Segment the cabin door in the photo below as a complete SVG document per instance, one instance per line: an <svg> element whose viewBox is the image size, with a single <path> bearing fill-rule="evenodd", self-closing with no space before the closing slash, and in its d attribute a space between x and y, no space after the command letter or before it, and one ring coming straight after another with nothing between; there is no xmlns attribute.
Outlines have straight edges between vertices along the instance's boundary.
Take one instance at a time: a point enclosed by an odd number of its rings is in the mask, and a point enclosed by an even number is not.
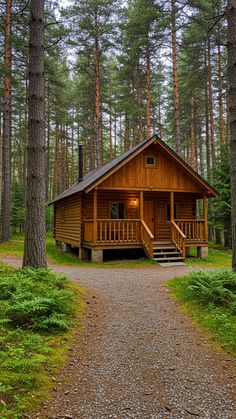
<svg viewBox="0 0 236 419"><path fill-rule="evenodd" d="M155 226L154 222L155 216L154 212L155 210L155 202L152 200L144 200L144 220L146 224L154 236L155 232Z"/></svg>

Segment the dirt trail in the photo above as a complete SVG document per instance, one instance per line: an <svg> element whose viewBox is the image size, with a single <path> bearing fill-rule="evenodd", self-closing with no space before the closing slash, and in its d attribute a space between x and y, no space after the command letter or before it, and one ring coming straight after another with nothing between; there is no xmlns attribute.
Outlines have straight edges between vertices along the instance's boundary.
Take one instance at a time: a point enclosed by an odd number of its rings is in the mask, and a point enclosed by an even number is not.
<svg viewBox="0 0 236 419"><path fill-rule="evenodd" d="M185 314L181 313L176 302L172 300L163 284L166 279L176 276L181 276L188 271L188 267L165 268L155 267L136 269L101 269L60 266L52 266L55 271L64 273L73 281L80 283L91 290L90 304L88 306L88 326L71 349L71 360L63 369L54 388L52 400L43 406L42 411L36 416L42 418L141 418L184 419L196 417L203 419L221 419L236 418L235 399L235 376L234 361L221 355L211 348L203 336L191 323ZM16 267L19 262L10 260Z"/></svg>

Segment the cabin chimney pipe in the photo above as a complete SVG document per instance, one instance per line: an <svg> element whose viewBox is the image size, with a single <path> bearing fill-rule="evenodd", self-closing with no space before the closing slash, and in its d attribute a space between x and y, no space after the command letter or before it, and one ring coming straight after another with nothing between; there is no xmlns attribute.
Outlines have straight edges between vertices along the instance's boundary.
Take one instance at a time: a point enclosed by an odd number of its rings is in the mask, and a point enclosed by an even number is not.
<svg viewBox="0 0 236 419"><path fill-rule="evenodd" d="M81 144L78 145L78 149L79 165L79 178L78 180L79 182L83 180L83 145Z"/></svg>

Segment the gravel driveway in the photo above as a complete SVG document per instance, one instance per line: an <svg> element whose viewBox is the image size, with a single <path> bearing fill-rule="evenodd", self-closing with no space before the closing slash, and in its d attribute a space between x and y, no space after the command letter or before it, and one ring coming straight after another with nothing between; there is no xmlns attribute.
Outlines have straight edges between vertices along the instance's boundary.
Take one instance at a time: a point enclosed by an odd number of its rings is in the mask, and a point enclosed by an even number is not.
<svg viewBox="0 0 236 419"><path fill-rule="evenodd" d="M87 287L90 291L88 306L87 326L71 349L70 361L63 369L57 378L51 401L45 404L37 417L44 418L143 418L176 418L181 419L197 417L202 418L221 419L236 418L236 411L234 402L235 376L234 361L214 351L199 330L192 325L187 316L180 311L177 303L171 299L163 284L166 279L183 275L188 271L188 267L165 268L157 267L134 269L101 269L53 266L54 270L65 273L70 279Z"/></svg>

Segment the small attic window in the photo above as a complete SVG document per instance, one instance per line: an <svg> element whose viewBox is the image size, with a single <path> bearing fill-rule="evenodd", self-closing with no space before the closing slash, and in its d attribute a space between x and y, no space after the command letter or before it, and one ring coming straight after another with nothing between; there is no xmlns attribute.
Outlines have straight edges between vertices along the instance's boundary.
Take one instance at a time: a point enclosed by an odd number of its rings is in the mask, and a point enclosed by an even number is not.
<svg viewBox="0 0 236 419"><path fill-rule="evenodd" d="M153 156L146 156L145 158L145 162L146 166L151 167L155 166L155 157Z"/></svg>

